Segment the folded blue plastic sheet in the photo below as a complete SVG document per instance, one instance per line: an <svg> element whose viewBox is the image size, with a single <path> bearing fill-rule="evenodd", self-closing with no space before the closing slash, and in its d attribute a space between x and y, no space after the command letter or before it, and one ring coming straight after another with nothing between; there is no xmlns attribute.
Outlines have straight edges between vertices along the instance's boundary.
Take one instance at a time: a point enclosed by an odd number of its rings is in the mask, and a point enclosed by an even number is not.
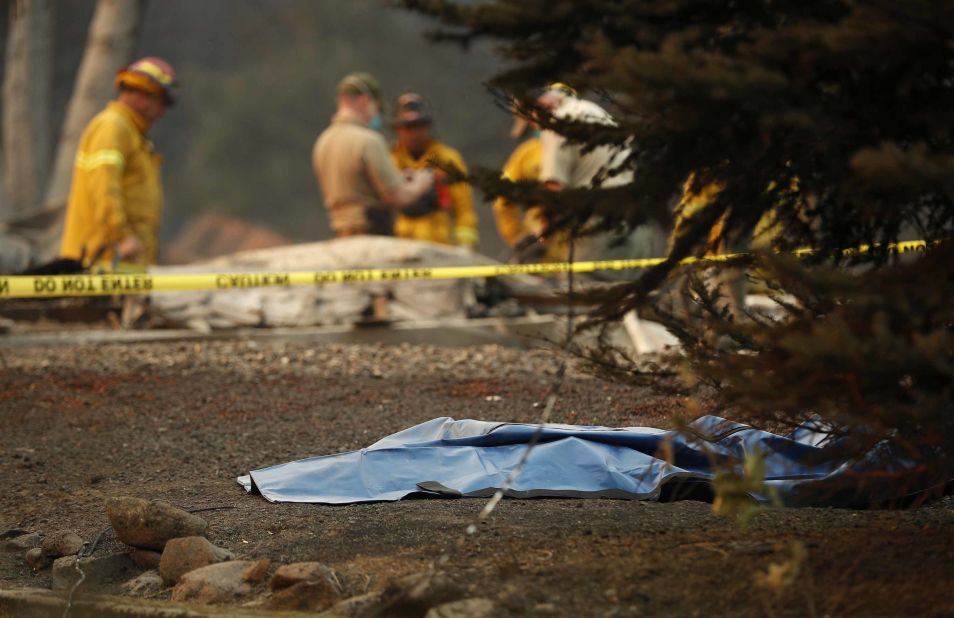
<svg viewBox="0 0 954 618"><path fill-rule="evenodd" d="M615 428L546 424L522 471L506 494L510 497L599 497L637 499L658 499L663 488L675 482L681 486L711 481L715 470L741 466L747 455L758 454L765 461L765 486L772 486L784 503L798 505L840 502L818 488L855 485L852 479L876 464L872 461L844 462L830 456L836 446L830 435L808 422L785 437L707 415L680 432L641 427ZM398 500L414 495L484 497L501 487L526 450L537 425L437 418L384 438L366 448L356 451L310 458L256 470L236 480L252 493L259 493L269 501L335 504ZM902 461L892 454L887 460L895 470L911 469L915 463ZM767 501L768 492L751 494L755 500Z"/></svg>

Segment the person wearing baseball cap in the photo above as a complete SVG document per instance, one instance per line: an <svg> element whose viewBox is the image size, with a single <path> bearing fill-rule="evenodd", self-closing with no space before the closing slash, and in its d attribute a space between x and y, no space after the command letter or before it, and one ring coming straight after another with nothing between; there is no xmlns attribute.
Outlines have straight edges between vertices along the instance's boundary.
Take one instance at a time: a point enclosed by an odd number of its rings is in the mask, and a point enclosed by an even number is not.
<svg viewBox="0 0 954 618"><path fill-rule="evenodd" d="M120 263L142 266L156 263L158 255L158 234L163 202L159 157L147 135L149 130L175 102L176 75L170 64L161 58L145 57L118 71L114 82L119 95L88 123L81 136L75 161L60 252L62 256L105 267L117 267Z"/></svg>
<svg viewBox="0 0 954 618"><path fill-rule="evenodd" d="M320 134L313 149L312 159L314 171L321 189L333 232L336 237L370 234L375 235L393 235L394 212L415 202L433 186L433 174L425 169L408 177L401 175L389 155L387 143L379 131L384 104L381 87L376 79L368 73L358 72L346 75L339 83L337 89L337 111L330 126Z"/></svg>
<svg viewBox="0 0 954 618"><path fill-rule="evenodd" d="M474 206L471 186L464 182L448 183L443 169L450 167L466 173L467 168L459 152L434 138L431 131L433 120L430 110L424 99L417 93L407 92L397 99L393 124L397 138L391 153L396 166L406 173L429 169L435 170L435 188L413 205L405 208L398 214L394 228L396 236L406 238L456 245L473 249L478 242L478 219Z"/></svg>

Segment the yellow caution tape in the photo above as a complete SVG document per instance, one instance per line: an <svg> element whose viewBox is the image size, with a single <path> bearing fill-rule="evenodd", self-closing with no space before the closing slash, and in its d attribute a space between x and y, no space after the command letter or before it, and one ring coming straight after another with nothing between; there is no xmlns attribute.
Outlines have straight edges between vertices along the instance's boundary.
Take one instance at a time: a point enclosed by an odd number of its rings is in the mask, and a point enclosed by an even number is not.
<svg viewBox="0 0 954 618"><path fill-rule="evenodd" d="M98 274L35 276L0 276L0 298L13 298L145 294L160 292L220 290L265 287L282 287L443 279L483 278L526 274L549 275L572 272L585 273L597 271L642 269L662 264L666 258L639 259L527 264L404 268L391 268L321 271L161 274ZM888 245L887 250L898 253L927 250L926 241L909 241ZM686 258L679 263L723 262L746 257L745 252L698 258ZM870 252L872 247L867 245L842 251L844 255L856 255ZM802 249L793 253L798 256L810 255L814 250Z"/></svg>

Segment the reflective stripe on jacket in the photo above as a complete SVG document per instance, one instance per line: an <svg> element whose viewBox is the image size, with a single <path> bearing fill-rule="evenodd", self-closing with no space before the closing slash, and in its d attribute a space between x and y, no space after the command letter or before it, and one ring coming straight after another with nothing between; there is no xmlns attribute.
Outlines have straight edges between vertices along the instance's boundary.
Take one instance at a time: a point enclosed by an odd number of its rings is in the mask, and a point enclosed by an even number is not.
<svg viewBox="0 0 954 618"><path fill-rule="evenodd" d="M163 200L160 169L160 158L145 135L148 123L124 103L113 101L88 124L81 137L75 161L60 252L63 257L91 260L98 255L100 262L110 263L115 245L129 234L135 236L144 246L144 255L136 261L142 264L155 264L158 253L158 232Z"/></svg>
<svg viewBox="0 0 954 618"><path fill-rule="evenodd" d="M473 205L472 189L469 184L461 182L448 186L452 206L418 218L412 218L398 215L394 228L395 236L399 237L472 247L478 243L478 218ZM392 149L392 157L399 170L418 170L433 166L435 161L454 166L466 174L467 168L458 151L433 139L424 153L420 158L415 159L403 148L396 146Z"/></svg>

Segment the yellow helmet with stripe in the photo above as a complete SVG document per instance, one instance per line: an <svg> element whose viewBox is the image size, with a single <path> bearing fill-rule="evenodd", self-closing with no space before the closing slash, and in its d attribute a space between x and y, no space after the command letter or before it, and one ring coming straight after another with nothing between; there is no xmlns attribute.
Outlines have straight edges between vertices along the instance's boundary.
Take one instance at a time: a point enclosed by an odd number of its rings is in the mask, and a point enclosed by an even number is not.
<svg viewBox="0 0 954 618"><path fill-rule="evenodd" d="M173 105L175 101L175 91L177 84L175 71L169 63L159 57L145 57L134 62L118 72L115 82L116 87L143 91L149 93L163 96L167 105Z"/></svg>

